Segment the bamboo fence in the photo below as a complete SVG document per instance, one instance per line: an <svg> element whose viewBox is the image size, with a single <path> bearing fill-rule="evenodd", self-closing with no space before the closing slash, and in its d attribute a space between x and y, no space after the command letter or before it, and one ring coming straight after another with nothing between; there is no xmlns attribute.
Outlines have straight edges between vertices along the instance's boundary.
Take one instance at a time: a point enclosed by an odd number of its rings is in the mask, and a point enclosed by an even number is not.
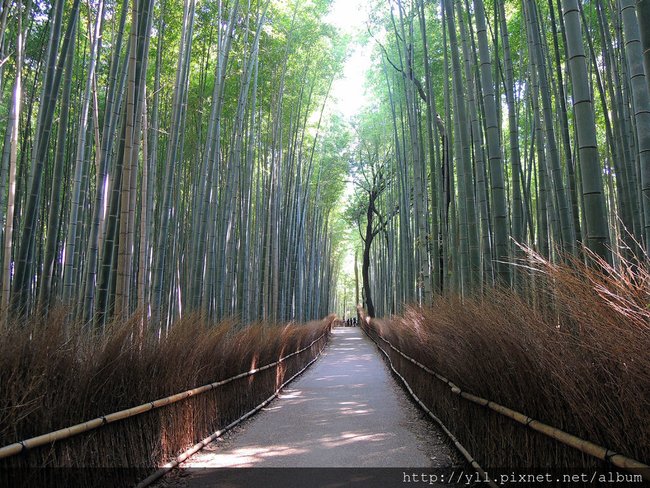
<svg viewBox="0 0 650 488"><path fill-rule="evenodd" d="M374 335L402 357L449 387L451 392L470 402L490 409L497 413L563 444L595 458L608 462L617 467L636 473L640 473L645 480L650 480L650 466L639 461L568 433L557 428L534 419L524 414L489 400L464 391L447 378L431 369L404 353L383 337L371 326L371 319L364 312L360 312L366 323L362 328L389 360L392 369L401 379L418 402L438 423L442 425L414 394L404 378L395 370L388 354L375 339ZM443 428L455 444L457 442L444 426ZM473 466L474 460L465 456ZM464 449L460 449L462 453Z"/></svg>
<svg viewBox="0 0 650 488"><path fill-rule="evenodd" d="M215 389L239 379L248 377L260 372L277 366L289 359L306 351L320 341L325 340L329 330L329 329L308 345L269 364L243 372L229 378L191 389L166 397L113 413L45 434L16 442L0 448L0 459L8 458L19 454L31 449L56 442L94 430L106 425L148 412L152 410L167 406L175 403ZM324 346L323 342L318 352L317 358Z"/></svg>
<svg viewBox="0 0 650 488"><path fill-rule="evenodd" d="M222 429L215 432L190 448L175 459L163 466L158 470L138 484L135 488L144 488L150 485L193 455L246 419L253 415L267 405L278 396L279 392L288 384L301 374L316 361L322 352L322 346L315 357L299 371L293 375L279 386L273 394L253 409L248 412Z"/></svg>

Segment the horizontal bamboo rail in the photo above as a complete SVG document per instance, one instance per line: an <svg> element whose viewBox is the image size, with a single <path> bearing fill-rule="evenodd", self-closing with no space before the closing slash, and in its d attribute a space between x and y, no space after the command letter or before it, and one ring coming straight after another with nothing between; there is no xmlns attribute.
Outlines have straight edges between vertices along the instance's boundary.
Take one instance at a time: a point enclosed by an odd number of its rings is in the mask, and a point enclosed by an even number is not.
<svg viewBox="0 0 650 488"><path fill-rule="evenodd" d="M252 369L229 378L198 387L173 395L113 413L49 433L16 442L0 448L0 459L11 457L30 449L48 444L75 436L117 421L123 420L158 408L163 407L194 396L207 392L236 380L250 376L262 371L275 367L288 359L305 351L324 338L327 331L305 347L264 366Z"/></svg>
<svg viewBox="0 0 650 488"><path fill-rule="evenodd" d="M150 485L193 455L246 419L253 415L267 405L278 396L279 392L288 384L301 374L318 359L323 349L322 347L316 356L299 371L286 381L268 398L248 412L222 429L215 432L190 448L173 460L165 465L136 485L136 488L144 488Z"/></svg>
<svg viewBox="0 0 650 488"><path fill-rule="evenodd" d="M488 408L525 426L574 449L623 469L640 472L644 479L650 480L650 466L639 461L568 433L557 428L534 419L526 415L499 404L464 391L450 380L434 371L401 351L378 333L374 334L402 357L450 387L451 392L471 402Z"/></svg>
<svg viewBox="0 0 650 488"><path fill-rule="evenodd" d="M482 478L482 483L486 483L492 488L498 488L498 485L491 480L488 475L473 457L450 430L446 426L421 400L412 389L407 381L397 370L394 366L389 354L383 349L366 329L363 325L362 328L371 340L376 344L378 349L385 355L394 374L399 377L402 382L409 393L420 406L441 428L461 454L480 475Z"/></svg>

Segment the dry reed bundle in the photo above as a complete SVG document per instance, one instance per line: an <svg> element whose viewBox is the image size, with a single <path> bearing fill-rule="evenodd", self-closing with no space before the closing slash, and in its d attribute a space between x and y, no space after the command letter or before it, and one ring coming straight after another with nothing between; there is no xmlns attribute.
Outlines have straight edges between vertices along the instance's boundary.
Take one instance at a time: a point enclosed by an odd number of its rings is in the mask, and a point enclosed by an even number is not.
<svg viewBox="0 0 650 488"><path fill-rule="evenodd" d="M333 317L304 324L273 325L262 323L243 328L232 320L211 326L196 316L189 316L179 321L160 339L153 333L137 338L133 333L139 327L139 318L135 317L123 324L112 324L102 336L93 331L77 328L71 333L64 331L66 311L55 311L48 320L37 320L22 326L14 324L0 333L0 445L8 444L224 379L275 361L309 344L328 331ZM323 343L317 343L302 354L293 356L276 368L270 368L207 392L55 444L30 450L27 454L0 460L0 472L7 476L18 475L48 476L53 474L27 468L48 466L71 468L54 476L54 485L60 485L62 475L75 476L65 481L74 485L95 486L104 478L109 486L127 485L178 454L202 438L236 419L267 398L284 380L297 372L317 354ZM33 485L34 479L10 479ZM90 468L110 468L109 473Z"/></svg>
<svg viewBox="0 0 650 488"><path fill-rule="evenodd" d="M562 264L553 264L529 251L524 287L529 294L515 293L501 289L490 289L477 298L438 297L429 308L408 307L403 316L371 321L370 328L406 354L450 380L463 390L521 412L528 416L647 464L650 460L650 426L647 421L650 403L650 313L648 289L650 274L647 264L622 261L620 268L615 269L594 258L591 267L569 258ZM602 462L579 453L490 411L459 398L451 393L449 387L393 351L390 357L415 391L485 468L522 468L603 467Z"/></svg>

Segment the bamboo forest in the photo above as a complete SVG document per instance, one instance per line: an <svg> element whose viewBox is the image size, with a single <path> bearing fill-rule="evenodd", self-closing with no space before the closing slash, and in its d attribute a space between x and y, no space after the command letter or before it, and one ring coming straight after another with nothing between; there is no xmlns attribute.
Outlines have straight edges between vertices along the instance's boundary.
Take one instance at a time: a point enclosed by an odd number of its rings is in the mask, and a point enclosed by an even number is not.
<svg viewBox="0 0 650 488"><path fill-rule="evenodd" d="M649 486L650 469L650 0L0 0L0 486L238 486L400 486L406 484L561 486Z"/></svg>

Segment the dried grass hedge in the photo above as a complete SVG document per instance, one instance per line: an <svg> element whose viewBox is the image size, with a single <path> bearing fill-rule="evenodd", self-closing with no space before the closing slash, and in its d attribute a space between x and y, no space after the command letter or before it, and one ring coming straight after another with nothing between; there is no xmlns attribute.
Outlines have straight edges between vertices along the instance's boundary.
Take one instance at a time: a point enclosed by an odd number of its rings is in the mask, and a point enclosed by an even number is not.
<svg viewBox="0 0 650 488"><path fill-rule="evenodd" d="M429 308L408 307L403 316L370 321L370 332L379 334L403 352L450 380L463 390L521 412L533 418L647 464L650 460L650 315L650 271L647 263L622 262L617 270L595 258L591 267L574 260L556 266L529 251L522 283L527 292L517 293L500 289L488 289L481 298L438 297ZM606 463L582 454L493 412L452 394L447 386L391 350L391 359L416 393L441 419L484 468L606 468Z"/></svg>
<svg viewBox="0 0 650 488"><path fill-rule="evenodd" d="M197 316L187 316L177 322L161 339L154 333L139 338L133 333L141 328L137 315L128 322L109 326L104 334L78 327L71 333L65 329L66 312L58 309L46 319L34 319L28 324L14 323L0 332L0 446L49 432L227 378L274 361L306 346L329 330L334 316L305 324L275 325L260 323L241 328L233 319L211 326ZM24 479L26 475L39 477L37 485L52 478L61 487L61 476L67 476L66 484L97 487L104 478L108 486L128 485L211 433L235 420L270 396L281 384L315 357L324 345L327 336L303 353L292 357L280 365L168 406L104 426L93 431L0 461L0 475L15 477L7 487L19 481L35 487L35 480ZM56 470L30 469L54 466Z"/></svg>

